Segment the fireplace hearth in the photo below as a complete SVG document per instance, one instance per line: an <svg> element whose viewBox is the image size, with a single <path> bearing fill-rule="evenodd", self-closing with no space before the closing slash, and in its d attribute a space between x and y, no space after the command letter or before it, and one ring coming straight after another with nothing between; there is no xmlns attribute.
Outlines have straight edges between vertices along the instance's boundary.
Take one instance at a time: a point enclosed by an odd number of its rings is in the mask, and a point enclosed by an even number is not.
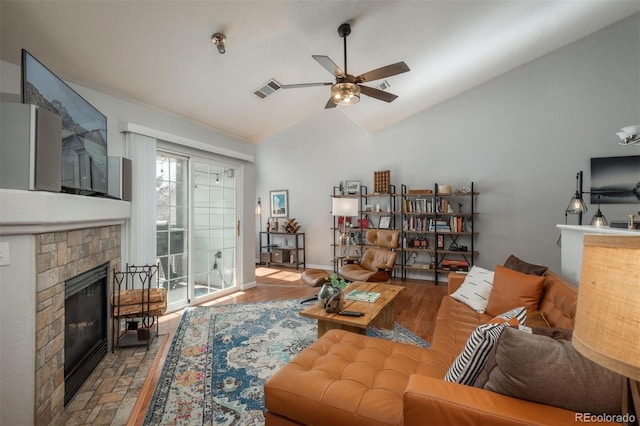
<svg viewBox="0 0 640 426"><path fill-rule="evenodd" d="M65 386L64 405L66 406L95 368L107 353L107 322L107 291L108 263L69 279L65 283L65 322L64 345L65 354L64 369Z"/></svg>

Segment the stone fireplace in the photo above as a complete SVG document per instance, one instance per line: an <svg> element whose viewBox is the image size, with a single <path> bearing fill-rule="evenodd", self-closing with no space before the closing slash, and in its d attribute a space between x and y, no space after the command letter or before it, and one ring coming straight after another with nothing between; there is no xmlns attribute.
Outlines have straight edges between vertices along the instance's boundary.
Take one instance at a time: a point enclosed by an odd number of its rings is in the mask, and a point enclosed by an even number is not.
<svg viewBox="0 0 640 426"><path fill-rule="evenodd" d="M0 345L2 349L0 360L0 424L60 425L64 415L65 383L65 282L99 266L106 267L107 301L110 294L113 270L120 268L125 251L126 233L131 212L131 203L118 200L39 191L0 189L0 249L2 253L0 260ZM111 322L107 316L107 340L108 346Z"/></svg>
<svg viewBox="0 0 640 426"><path fill-rule="evenodd" d="M35 393L35 424L40 425L57 424L64 413L64 403L65 387L64 376L65 358L64 354L65 306L65 282L81 274L104 264L108 264L108 274L107 283L111 283L113 268L120 269L121 235L121 226L107 226L103 227L40 234L36 235L35 249L36 253L36 360Z"/></svg>

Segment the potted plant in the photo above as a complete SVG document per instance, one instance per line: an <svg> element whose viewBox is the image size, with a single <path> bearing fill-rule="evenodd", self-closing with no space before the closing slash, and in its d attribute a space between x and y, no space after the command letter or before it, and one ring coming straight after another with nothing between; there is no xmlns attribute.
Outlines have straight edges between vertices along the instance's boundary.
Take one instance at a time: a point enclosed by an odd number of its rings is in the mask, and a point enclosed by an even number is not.
<svg viewBox="0 0 640 426"><path fill-rule="evenodd" d="M336 313L341 311L342 309L344 297L343 290L349 283L343 278L334 273L325 279L330 282L323 285L318 294L318 299L328 313Z"/></svg>

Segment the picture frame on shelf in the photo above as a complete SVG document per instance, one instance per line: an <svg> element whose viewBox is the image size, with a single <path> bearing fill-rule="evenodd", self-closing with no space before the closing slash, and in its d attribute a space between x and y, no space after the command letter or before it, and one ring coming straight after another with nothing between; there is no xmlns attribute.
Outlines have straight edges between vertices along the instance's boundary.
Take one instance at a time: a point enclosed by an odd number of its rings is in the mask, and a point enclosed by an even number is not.
<svg viewBox="0 0 640 426"><path fill-rule="evenodd" d="M391 216L381 216L380 219L378 228L381 229L389 229L390 227Z"/></svg>
<svg viewBox="0 0 640 426"><path fill-rule="evenodd" d="M360 181L351 180L351 181L347 180L346 182L345 180L345 190L346 194L351 195L355 195L359 193L360 191Z"/></svg>
<svg viewBox="0 0 640 426"><path fill-rule="evenodd" d="M271 190L270 193L270 209L271 217L278 218L287 218L289 215L288 190Z"/></svg>

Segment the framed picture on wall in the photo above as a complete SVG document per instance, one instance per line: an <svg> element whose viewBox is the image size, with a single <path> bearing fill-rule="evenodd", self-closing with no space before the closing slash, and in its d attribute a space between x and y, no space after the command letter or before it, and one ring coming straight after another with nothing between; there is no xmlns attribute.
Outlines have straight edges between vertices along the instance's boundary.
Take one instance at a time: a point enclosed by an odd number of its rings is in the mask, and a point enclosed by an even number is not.
<svg viewBox="0 0 640 426"><path fill-rule="evenodd" d="M270 216L278 218L281 217L285 218L289 216L288 195L288 190L275 190L270 192Z"/></svg>
<svg viewBox="0 0 640 426"><path fill-rule="evenodd" d="M591 204L637 204L640 200L640 155L597 158L591 158Z"/></svg>

